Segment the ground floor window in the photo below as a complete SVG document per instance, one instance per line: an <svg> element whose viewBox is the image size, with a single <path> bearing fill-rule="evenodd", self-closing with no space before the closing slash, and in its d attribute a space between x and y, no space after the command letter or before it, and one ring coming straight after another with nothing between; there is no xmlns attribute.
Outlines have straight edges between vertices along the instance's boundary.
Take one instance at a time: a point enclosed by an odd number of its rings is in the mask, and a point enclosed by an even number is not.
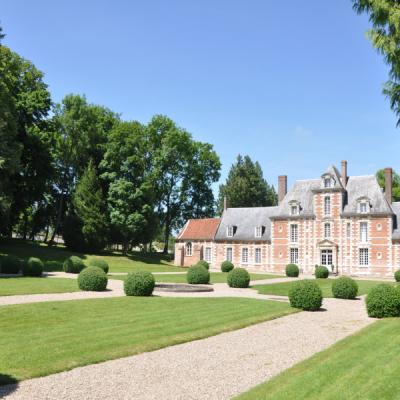
<svg viewBox="0 0 400 400"><path fill-rule="evenodd" d="M187 242L185 246L185 255L188 256L192 256L192 244L191 242Z"/></svg>
<svg viewBox="0 0 400 400"><path fill-rule="evenodd" d="M255 263L257 264L261 264L261 248L255 248Z"/></svg>
<svg viewBox="0 0 400 400"><path fill-rule="evenodd" d="M205 250L205 261L210 262L211 262L211 256L212 258L211 251L211 247L206 247Z"/></svg>
<svg viewBox="0 0 400 400"><path fill-rule="evenodd" d="M326 249L325 250L321 250L321 265L326 266L331 266L333 263L333 254L332 250Z"/></svg>
<svg viewBox="0 0 400 400"><path fill-rule="evenodd" d="M226 250L226 260L232 262L232 249L231 247L227 247Z"/></svg>
<svg viewBox="0 0 400 400"><path fill-rule="evenodd" d="M368 248L360 248L359 251L359 262L360 266L368 266L369 264L369 252Z"/></svg>
<svg viewBox="0 0 400 400"><path fill-rule="evenodd" d="M298 248L291 248L290 251L290 263L297 264L298 264Z"/></svg>
<svg viewBox="0 0 400 400"><path fill-rule="evenodd" d="M243 249L242 247L242 252L241 259L242 263L246 264L247 262L248 264L248 248L244 247Z"/></svg>

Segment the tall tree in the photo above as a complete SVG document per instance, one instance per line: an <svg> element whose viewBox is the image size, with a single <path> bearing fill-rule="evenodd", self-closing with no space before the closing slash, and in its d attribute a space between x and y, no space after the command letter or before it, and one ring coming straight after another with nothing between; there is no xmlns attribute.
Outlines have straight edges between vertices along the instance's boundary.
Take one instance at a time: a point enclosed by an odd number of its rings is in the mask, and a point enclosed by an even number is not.
<svg viewBox="0 0 400 400"><path fill-rule="evenodd" d="M93 251L98 251L104 249L107 239L107 232L108 222L106 204L96 170L91 160L88 166L84 172L75 190L73 197L74 210L77 216L82 222L82 233L86 248Z"/></svg>
<svg viewBox="0 0 400 400"><path fill-rule="evenodd" d="M277 204L277 196L274 187L269 185L263 177L263 173L261 167L258 162L253 162L249 156L242 157L241 155L238 155L236 163L231 166L226 183L220 186L219 191L219 197L218 206L220 213L223 209L224 197L226 197L230 207L245 207L272 206Z"/></svg>
<svg viewBox="0 0 400 400"><path fill-rule="evenodd" d="M393 200L396 201L400 201L400 178L399 174L394 171L393 171L392 192ZM385 187L385 174L384 169L381 169L376 172L376 177L381 188L384 189Z"/></svg>
<svg viewBox="0 0 400 400"><path fill-rule="evenodd" d="M400 2L397 0L353 0L353 7L359 13L365 13L369 14L369 19L372 24L372 29L366 32L373 45L384 57L385 62L390 66L389 75L389 79L385 84L383 92L390 100L391 107L398 118L397 126L400 126Z"/></svg>

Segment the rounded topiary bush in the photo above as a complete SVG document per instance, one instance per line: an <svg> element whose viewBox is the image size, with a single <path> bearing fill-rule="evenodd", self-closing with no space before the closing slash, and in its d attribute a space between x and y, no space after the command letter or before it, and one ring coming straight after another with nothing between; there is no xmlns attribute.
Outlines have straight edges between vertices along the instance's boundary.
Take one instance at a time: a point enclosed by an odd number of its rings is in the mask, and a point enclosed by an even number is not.
<svg viewBox="0 0 400 400"><path fill-rule="evenodd" d="M343 276L333 281L332 288L332 293L335 298L348 299L355 299L358 293L358 285L356 281L349 277L345 277Z"/></svg>
<svg viewBox="0 0 400 400"><path fill-rule="evenodd" d="M63 268L64 272L73 273L80 273L85 267L85 266L83 262L79 257L75 256L70 257L64 261Z"/></svg>
<svg viewBox="0 0 400 400"><path fill-rule="evenodd" d="M289 291L289 297L290 305L293 307L308 311L316 311L321 307L322 303L322 293L321 289L315 281L311 280L304 280L297 282L293 283Z"/></svg>
<svg viewBox="0 0 400 400"><path fill-rule="evenodd" d="M93 266L88 266L90 267L85 268L79 273L78 280L78 285L81 290L88 291L103 291L107 288L108 279L106 273L101 268Z"/></svg>
<svg viewBox="0 0 400 400"><path fill-rule="evenodd" d="M208 262L204 260L199 260L201 261L198 261L196 265L198 266L202 266L208 270L209 268L209 264Z"/></svg>
<svg viewBox="0 0 400 400"><path fill-rule="evenodd" d="M400 270L397 270L396 272L395 270L394 277L396 281L396 282L400 282Z"/></svg>
<svg viewBox="0 0 400 400"><path fill-rule="evenodd" d="M315 277L317 278L324 279L328 278L329 274L329 271L327 267L323 266L317 266L315 269Z"/></svg>
<svg viewBox="0 0 400 400"><path fill-rule="evenodd" d="M295 264L288 264L287 263L285 273L286 271L286 276L291 277L298 277L299 275L299 269L297 265Z"/></svg>
<svg viewBox="0 0 400 400"><path fill-rule="evenodd" d="M225 260L227 261L223 261L221 265L221 271L224 272L229 272L234 269L234 266L232 262Z"/></svg>
<svg viewBox="0 0 400 400"><path fill-rule="evenodd" d="M366 303L368 315L371 317L379 318L390 317L396 317L400 316L400 290L393 286L386 283L382 283L371 289L367 296Z"/></svg>
<svg viewBox="0 0 400 400"><path fill-rule="evenodd" d="M189 284L208 284L210 280L210 274L208 270L202 266L197 265L189 267L186 278Z"/></svg>
<svg viewBox="0 0 400 400"><path fill-rule="evenodd" d="M246 269L242 268L235 268L229 272L227 278L227 282L230 287L235 288L247 288L249 285L250 279L250 275Z"/></svg>
<svg viewBox="0 0 400 400"><path fill-rule="evenodd" d="M103 259L99 259L95 258L97 259L92 259L89 261L89 265L92 266L100 268L107 274L109 271L109 267L108 263L104 260Z"/></svg>
<svg viewBox="0 0 400 400"><path fill-rule="evenodd" d="M151 296L155 286L155 280L153 275L149 272L142 272L141 271L137 272L129 273L124 283L124 291L127 296Z"/></svg>
<svg viewBox="0 0 400 400"><path fill-rule="evenodd" d="M44 266L43 262L38 258L31 257L26 261L24 262L22 270L24 276L41 276L43 272Z"/></svg>
<svg viewBox="0 0 400 400"><path fill-rule="evenodd" d="M7 255L7 256L1 258L1 272L5 274L17 274L20 272L21 268L21 263L19 259L15 256L11 255Z"/></svg>

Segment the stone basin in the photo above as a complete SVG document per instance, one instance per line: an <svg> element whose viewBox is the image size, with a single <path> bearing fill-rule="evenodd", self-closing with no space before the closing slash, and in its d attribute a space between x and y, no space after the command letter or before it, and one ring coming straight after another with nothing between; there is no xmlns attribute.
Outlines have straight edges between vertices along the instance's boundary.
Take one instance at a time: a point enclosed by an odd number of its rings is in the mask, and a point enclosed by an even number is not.
<svg viewBox="0 0 400 400"><path fill-rule="evenodd" d="M155 288L155 290L159 291L172 292L188 292L186 293L195 292L210 292L214 291L213 287L210 285L198 285L188 284L168 283L156 283Z"/></svg>

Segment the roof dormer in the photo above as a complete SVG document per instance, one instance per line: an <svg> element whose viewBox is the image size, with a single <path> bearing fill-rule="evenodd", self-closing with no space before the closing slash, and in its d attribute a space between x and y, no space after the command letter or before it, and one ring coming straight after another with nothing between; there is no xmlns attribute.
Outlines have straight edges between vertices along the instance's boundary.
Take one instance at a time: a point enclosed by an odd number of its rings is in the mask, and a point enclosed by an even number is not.
<svg viewBox="0 0 400 400"><path fill-rule="evenodd" d="M370 199L366 196L362 196L357 199L357 212L361 214L365 214L370 212L371 210L371 203Z"/></svg>
<svg viewBox="0 0 400 400"><path fill-rule="evenodd" d="M299 215L301 210L301 207L299 201L295 200L291 200L289 203L290 211L290 215L295 216Z"/></svg>
<svg viewBox="0 0 400 400"><path fill-rule="evenodd" d="M321 176L322 180L322 186L324 189L328 189L336 187L335 186L336 181L335 178L330 174L325 174Z"/></svg>

